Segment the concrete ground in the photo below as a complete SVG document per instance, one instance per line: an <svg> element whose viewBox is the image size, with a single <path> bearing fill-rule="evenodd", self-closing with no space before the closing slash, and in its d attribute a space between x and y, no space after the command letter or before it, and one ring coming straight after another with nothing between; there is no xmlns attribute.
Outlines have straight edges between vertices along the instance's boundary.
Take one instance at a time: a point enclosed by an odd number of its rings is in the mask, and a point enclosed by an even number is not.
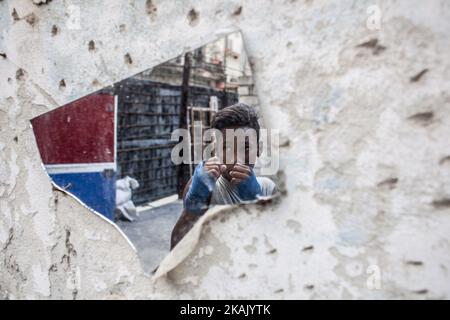
<svg viewBox="0 0 450 320"><path fill-rule="evenodd" d="M137 250L145 271L150 273L158 266L162 259L166 256L170 249L170 237L172 229L182 212L182 203L180 199L175 201L155 208L146 209L145 211L140 212L140 216L136 218L133 222L123 221L117 221L116 223L127 236L135 246Z"/></svg>

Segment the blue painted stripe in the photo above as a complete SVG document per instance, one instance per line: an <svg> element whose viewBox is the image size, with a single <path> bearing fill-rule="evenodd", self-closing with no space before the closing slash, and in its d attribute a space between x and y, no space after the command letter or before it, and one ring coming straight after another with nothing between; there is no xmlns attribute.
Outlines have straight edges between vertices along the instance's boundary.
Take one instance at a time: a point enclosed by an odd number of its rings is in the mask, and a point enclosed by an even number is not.
<svg viewBox="0 0 450 320"><path fill-rule="evenodd" d="M55 183L78 198L88 206L100 213L112 221L114 221L115 197L116 193L115 189L116 177L115 173L110 177L105 176L102 172L88 172L84 173L66 173L50 174L50 176Z"/></svg>

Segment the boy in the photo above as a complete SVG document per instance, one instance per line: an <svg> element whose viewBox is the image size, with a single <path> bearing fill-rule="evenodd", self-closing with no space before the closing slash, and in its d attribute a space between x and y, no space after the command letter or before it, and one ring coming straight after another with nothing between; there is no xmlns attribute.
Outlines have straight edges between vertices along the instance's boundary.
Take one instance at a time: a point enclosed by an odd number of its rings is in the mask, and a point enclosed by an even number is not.
<svg viewBox="0 0 450 320"><path fill-rule="evenodd" d="M273 181L265 177L256 177L253 170L257 154L259 157L259 132L260 128L257 115L253 107L239 103L223 109L217 112L211 128L221 131L223 139L223 154L232 155L232 161L227 160L225 165L215 156L198 164L192 177L186 185L183 195L184 210L174 227L171 237L171 250L190 229L199 218L211 205L220 204L233 204L255 200L259 197L270 196L274 194L276 189ZM240 143L245 143L244 158L238 153L239 143L236 137L227 135L230 131L250 134L256 133L256 139L246 138Z"/></svg>

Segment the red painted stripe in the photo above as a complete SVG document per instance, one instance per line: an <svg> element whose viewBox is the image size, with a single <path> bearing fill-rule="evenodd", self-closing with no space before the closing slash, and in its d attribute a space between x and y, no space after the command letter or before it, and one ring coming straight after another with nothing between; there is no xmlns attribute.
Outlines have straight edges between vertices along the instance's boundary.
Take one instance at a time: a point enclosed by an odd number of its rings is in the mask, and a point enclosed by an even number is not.
<svg viewBox="0 0 450 320"><path fill-rule="evenodd" d="M101 94L92 94L37 117L31 121L42 160L44 164L90 163L103 162L114 162L114 132L115 104L113 95Z"/></svg>

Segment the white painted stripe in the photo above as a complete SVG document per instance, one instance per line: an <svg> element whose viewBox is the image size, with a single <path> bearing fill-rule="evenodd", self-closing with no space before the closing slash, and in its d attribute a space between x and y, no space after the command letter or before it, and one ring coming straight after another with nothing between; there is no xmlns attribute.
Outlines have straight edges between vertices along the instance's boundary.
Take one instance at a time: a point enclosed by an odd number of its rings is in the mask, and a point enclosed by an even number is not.
<svg viewBox="0 0 450 320"><path fill-rule="evenodd" d="M49 175L50 174L73 173L81 173L102 172L105 170L110 169L116 171L116 162L108 162L106 163L86 163L64 164L59 164L45 165L45 168Z"/></svg>

